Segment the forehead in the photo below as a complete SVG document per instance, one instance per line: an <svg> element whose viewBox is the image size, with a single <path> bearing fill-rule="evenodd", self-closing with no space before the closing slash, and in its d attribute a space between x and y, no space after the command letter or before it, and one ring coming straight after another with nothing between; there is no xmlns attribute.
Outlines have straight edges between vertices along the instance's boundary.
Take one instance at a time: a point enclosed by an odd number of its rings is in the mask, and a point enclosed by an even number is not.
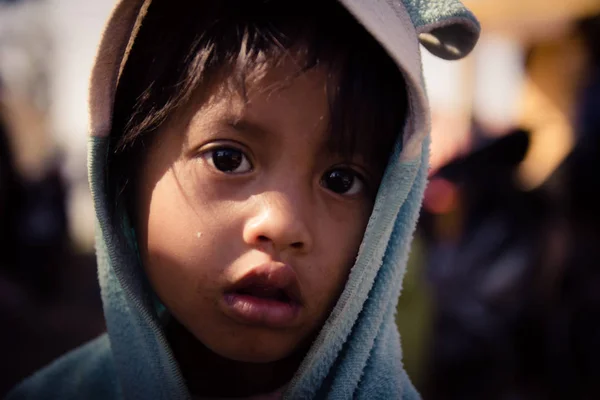
<svg viewBox="0 0 600 400"><path fill-rule="evenodd" d="M327 93L327 71L321 68L315 68L299 73L298 64L291 58L269 69L262 73L246 80L242 89L232 77L228 77L199 94L193 104L188 107L188 115L190 119L190 133L196 131L200 128L211 129L213 124L225 124L244 132L268 134L275 136L279 133L290 132L305 139L327 141L329 134L329 105Z"/></svg>

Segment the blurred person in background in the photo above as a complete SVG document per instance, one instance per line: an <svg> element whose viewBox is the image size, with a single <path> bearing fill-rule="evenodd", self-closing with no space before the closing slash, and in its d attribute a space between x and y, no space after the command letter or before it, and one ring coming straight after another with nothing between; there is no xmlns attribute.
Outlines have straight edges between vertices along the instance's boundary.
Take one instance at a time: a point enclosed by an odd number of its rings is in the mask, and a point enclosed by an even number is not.
<svg viewBox="0 0 600 400"><path fill-rule="evenodd" d="M67 230L66 203L66 186L60 172L58 162L39 163L44 166L34 173L25 174L21 160L30 158L24 155L22 143L30 141L31 146L42 145L42 138L37 138L31 119L34 108L23 101L17 101L0 86L0 327L0 353L2 357L0 365L0 397L18 381L65 351L100 333L104 328L93 255L80 254L73 249Z"/></svg>
<svg viewBox="0 0 600 400"><path fill-rule="evenodd" d="M0 194L0 216L2 223L0 230L0 255L3 273L15 281L28 288L29 293L33 295L49 295L55 287L56 281L60 273L59 265L68 245L67 220L65 210L66 189L56 163L50 164L33 177L28 179L19 170L16 160L18 156L15 150L15 135L26 135L30 133L15 129L20 124L13 124L14 120L20 113L4 101L0 105L0 183L2 190Z"/></svg>
<svg viewBox="0 0 600 400"><path fill-rule="evenodd" d="M598 208L600 159L600 47L596 39L600 36L600 18L594 17L580 22L578 30L585 53L585 74L552 74L552 65L543 63L553 47L542 45L532 47L528 59L528 72L539 71L549 79L545 81L535 74L536 83L575 79L574 103L574 145L566 148L568 156L540 184L533 186L518 178L537 174L522 174L528 155L559 146L549 137L534 137L530 131L518 130L502 139L483 143L469 155L454 161L440 169L432 179L425 201L425 209L421 222L421 234L428 247L428 278L434 293L433 343L424 397L433 399L600 399L600 368L597 363L600 353L600 269L600 212ZM555 95L560 109L566 109L570 93L542 85L537 88L542 93ZM545 107L539 115L549 112Z"/></svg>
<svg viewBox="0 0 600 400"><path fill-rule="evenodd" d="M0 264L2 273L14 273L14 266L16 263L16 235L14 235L15 229L17 225L17 217L22 195L13 159L12 150L9 141L7 130L8 128L1 112L0 107L0 260ZM0 82L0 94L3 89Z"/></svg>

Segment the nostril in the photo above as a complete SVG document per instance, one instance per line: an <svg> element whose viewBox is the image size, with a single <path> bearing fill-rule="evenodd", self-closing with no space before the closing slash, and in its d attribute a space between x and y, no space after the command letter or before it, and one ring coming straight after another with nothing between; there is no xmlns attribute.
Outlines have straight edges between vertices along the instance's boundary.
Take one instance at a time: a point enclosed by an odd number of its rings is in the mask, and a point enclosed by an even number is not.
<svg viewBox="0 0 600 400"><path fill-rule="evenodd" d="M264 235L261 235L257 237L257 242L264 244L274 242L270 238ZM297 250L304 249L304 242L300 241L296 242L292 242L289 246L290 247Z"/></svg>

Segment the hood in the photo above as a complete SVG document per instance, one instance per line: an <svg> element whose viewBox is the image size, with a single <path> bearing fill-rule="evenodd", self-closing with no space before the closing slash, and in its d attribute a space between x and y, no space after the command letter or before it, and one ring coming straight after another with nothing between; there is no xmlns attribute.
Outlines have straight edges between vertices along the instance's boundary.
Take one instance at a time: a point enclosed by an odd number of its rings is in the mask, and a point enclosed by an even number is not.
<svg viewBox="0 0 600 400"><path fill-rule="evenodd" d="M290 399L325 398L418 398L403 369L399 335L395 323L395 312L413 233L421 205L428 169L430 119L421 65L420 44L437 56L447 59L459 59L468 54L478 40L479 26L472 14L457 0L340 0L341 4L369 31L397 64L407 83L409 101L408 120L387 168L354 266L339 300L283 396ZM126 398L185 399L190 397L157 316L153 295L134 251L130 250L127 220L119 227L111 223L107 183L108 137L111 130L114 96L122 68L151 0L122 0L116 7L106 28L93 72L90 98L91 134L89 153L89 177L97 218L96 236L99 277L109 337L120 388Z"/></svg>

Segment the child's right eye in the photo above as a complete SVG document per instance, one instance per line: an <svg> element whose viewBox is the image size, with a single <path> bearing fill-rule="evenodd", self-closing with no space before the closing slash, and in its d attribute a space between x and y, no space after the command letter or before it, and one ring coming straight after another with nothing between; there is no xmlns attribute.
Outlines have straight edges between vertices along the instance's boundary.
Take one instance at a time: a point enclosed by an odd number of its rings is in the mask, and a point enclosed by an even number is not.
<svg viewBox="0 0 600 400"><path fill-rule="evenodd" d="M222 147L210 150L205 153L204 157L211 166L220 171L229 174L240 174L252 171L252 166L245 154L240 150L230 147Z"/></svg>

